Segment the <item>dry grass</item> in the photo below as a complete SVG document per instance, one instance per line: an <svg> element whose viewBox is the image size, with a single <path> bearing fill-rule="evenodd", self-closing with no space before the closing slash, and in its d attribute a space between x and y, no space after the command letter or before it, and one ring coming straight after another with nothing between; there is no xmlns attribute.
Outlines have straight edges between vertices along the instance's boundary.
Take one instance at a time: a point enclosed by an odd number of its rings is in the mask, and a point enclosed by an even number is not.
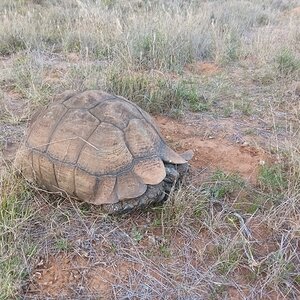
<svg viewBox="0 0 300 300"><path fill-rule="evenodd" d="M40 299L61 297L65 299L97 299L107 291L107 298L122 299L300 299L299 203L300 195L300 114L299 97L295 92L300 80L300 17L291 10L300 6L300 1L269 0L259 1L148 1L80 0L76 1L44 0L2 0L0 4L0 152L0 299ZM62 199L31 187L15 174L9 162L4 164L5 152L10 143L20 142L26 123L39 105L48 103L54 95L66 89L82 90L94 88L105 89L129 98L150 112L184 116L187 111L194 112L199 121L207 115L217 119L221 116L234 120L244 119L249 123L249 136L259 137L256 142L278 159L275 164L262 166L258 178L258 184L254 186L234 174L226 174L220 170L198 184L186 184L173 194L165 206L153 208L127 216L110 217L87 205ZM64 268L77 274L69 283L68 271L59 277L66 287L60 287L56 281L41 288L38 273L49 268L46 262L61 260ZM218 67L218 73L212 75L186 68L188 64L196 66L204 61ZM106 284L104 288L90 279L97 278Z"/></svg>
<svg viewBox="0 0 300 300"><path fill-rule="evenodd" d="M24 279L28 275L27 263L35 251L35 245L30 244L29 232L27 232L27 225L28 221L34 214L29 206L27 202L32 196L32 194L24 182L14 175L4 177L0 182L0 197L1 201L0 218L0 252L1 262L0 273L1 295L1 299L8 299L16 294L16 293L20 288Z"/></svg>

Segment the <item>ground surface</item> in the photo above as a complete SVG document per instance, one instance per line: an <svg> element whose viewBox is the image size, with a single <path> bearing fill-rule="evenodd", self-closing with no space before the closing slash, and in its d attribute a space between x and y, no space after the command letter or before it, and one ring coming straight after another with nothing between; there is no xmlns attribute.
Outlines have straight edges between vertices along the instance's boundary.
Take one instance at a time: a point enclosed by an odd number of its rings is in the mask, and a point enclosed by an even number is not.
<svg viewBox="0 0 300 300"><path fill-rule="evenodd" d="M0 5L0 263L0 299L289 299L300 299L300 81L300 1L221 1L164 1L64 1L4 0ZM65 90L101 89L124 96L137 103L153 116L168 144L179 153L190 149L194 151L189 173L179 188L172 193L164 205L121 216L107 216L98 208L53 194L27 182L15 172L13 162L33 115L41 107L52 101L54 95Z"/></svg>
<svg viewBox="0 0 300 300"><path fill-rule="evenodd" d="M30 230L36 243L42 242L40 255L35 257L32 271L26 279L23 288L24 298L29 299L59 298L86 299L110 298L122 299L126 297L134 299L174 299L187 297L198 299L207 294L206 286L197 286L197 282L216 264L214 255L218 244L215 232L194 220L189 220L191 228L185 228L178 224L179 228L163 228L163 210L132 213L129 218L107 219L90 209L91 215L85 216L78 215L76 204L54 202L54 207L43 193L38 194L34 207L38 212L37 220L33 220ZM255 127L255 121L229 117L217 119L212 116L190 113L180 120L164 116L156 116L155 119L168 143L179 152L192 149L195 157L190 161L191 169L186 181L189 186L200 189L203 184L208 182L216 170L221 170L226 174L237 174L247 184L256 185L260 167L268 163L277 163L277 159L266 147L267 140L261 135L252 136L247 134L249 127ZM251 238L260 256L277 250L277 243L267 222L253 215L247 222L247 229L251 234ZM231 299L240 299L251 293L248 281L252 274L248 267L243 266L235 269L232 282L226 284L226 295ZM19 136L14 134L20 132L20 137L25 126L17 126L12 132L2 152L3 170L10 170L6 167L12 162L20 141ZM237 234L229 228L225 228L225 239L230 236L234 239L238 239ZM213 214L229 214L221 203ZM191 193L195 198L194 191L186 190L175 196L181 199ZM229 201L237 202L242 198L235 194ZM269 299L277 299L279 295L271 293ZM216 296L224 294L223 288L220 293L217 288ZM244 193L244 187L240 187L239 193ZM172 209L170 203L165 209ZM223 286L222 280L217 285ZM80 219L76 221L76 213ZM184 222L184 218L176 221ZM194 230L192 235L188 230ZM172 290L171 294L169 289L171 284ZM222 180L227 181L226 176Z"/></svg>

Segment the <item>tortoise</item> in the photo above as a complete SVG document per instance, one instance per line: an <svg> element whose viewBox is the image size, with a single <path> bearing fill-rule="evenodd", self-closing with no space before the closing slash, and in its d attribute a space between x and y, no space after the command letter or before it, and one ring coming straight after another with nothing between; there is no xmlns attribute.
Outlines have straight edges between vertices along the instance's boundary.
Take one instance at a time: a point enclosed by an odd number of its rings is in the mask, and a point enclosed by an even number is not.
<svg viewBox="0 0 300 300"><path fill-rule="evenodd" d="M193 153L189 151L181 155L172 150L166 143L157 126L149 114L132 102L122 97L109 94L99 90L90 90L82 92L67 91L57 96L55 100L36 116L29 127L21 153L21 169L25 178L36 183L50 191L56 192L61 191L65 195L97 205L102 205L103 210L110 213L127 211L154 203L159 203L165 201L174 183L178 181L188 169L188 162Z"/></svg>

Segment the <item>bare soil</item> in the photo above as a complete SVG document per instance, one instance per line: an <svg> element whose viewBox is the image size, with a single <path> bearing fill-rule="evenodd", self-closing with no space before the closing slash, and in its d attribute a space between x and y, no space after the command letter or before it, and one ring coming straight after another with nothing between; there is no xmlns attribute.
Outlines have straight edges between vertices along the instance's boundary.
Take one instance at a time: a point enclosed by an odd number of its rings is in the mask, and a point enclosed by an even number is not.
<svg viewBox="0 0 300 300"><path fill-rule="evenodd" d="M182 299L186 292L186 299L199 299L200 294L205 300L212 295L217 299L222 299L224 290L228 299L246 299L250 293L249 286L255 285L251 268L257 266L270 252L276 252L278 245L273 230L265 220L252 217L246 224L252 235L251 243L257 255L248 263L235 269L230 283L215 278L203 279L216 273L216 262L220 245L219 238L224 237L234 240L238 238L235 232L224 227L213 232L199 224L173 231L173 228L165 228L163 224L155 225L160 220L154 212L135 213L110 223L106 227L100 216L93 215L89 221L77 220L73 215L67 223L52 223L55 209L52 204L44 201L42 196L36 208L44 218L41 222L45 228L31 228L33 236L39 235L38 243L44 237L47 242L40 254L33 264L32 269L26 278L22 293L23 299ZM207 113L187 113L180 120L158 115L154 117L168 143L179 153L192 149L195 154L190 162L191 171L187 181L194 187L201 186L215 170L221 170L227 173L240 175L250 186L256 186L259 167L267 163L276 163L277 159L269 152L269 144L273 137L270 123L255 116L232 116L223 118ZM8 87L5 93L5 106L1 105L0 118L8 118L10 122L0 122L0 177L4 175L12 164L26 128L30 107L22 97ZM185 72L201 76L213 76L223 71L214 63L198 63L185 66ZM64 67L50 69L45 75L45 82L54 83L61 80ZM55 239L67 241L67 246L59 246L47 248L55 231ZM58 209L63 216L74 208L64 204ZM71 53L68 57L69 63L78 63L79 55ZM217 287L215 295L211 291L211 287L205 286L206 281L209 286L213 281ZM275 293L269 295L269 299L282 299ZM299 219L295 217L295 222L290 226L299 226ZM216 219L222 218L221 212L216 212ZM215 234L219 230L220 237ZM183 219L178 222L188 222ZM195 230L192 234L188 230Z"/></svg>
<svg viewBox="0 0 300 300"><path fill-rule="evenodd" d="M49 297L50 299L74 297L75 294L79 299L84 299L84 293L96 296L89 299L118 299L118 286L126 285L129 290L138 290L141 283L137 279L146 275L150 282L155 281L161 285L170 284L165 272L161 270L162 266L171 272L176 264L183 268L187 261L196 269L208 270L214 259L212 255L215 251L216 247L209 232L201 229L193 240L188 241L184 233L176 232L172 233L169 243L165 241L161 226L157 228L150 226L152 216L133 214L129 224L120 223L125 232L130 232L137 226L145 231L141 239L137 242L130 245L129 249L122 249L129 256L116 255L110 243L102 242L95 242L92 246L96 254L96 262L84 253L68 252L63 252L43 258L37 262L35 268L29 277L26 292L27 297L33 297L38 296L40 300ZM163 116L156 116L155 119L168 143L179 152L191 149L194 151L194 158L190 161L191 167L190 181L195 185L199 184L215 170L220 169L226 172L239 174L251 184L255 184L259 165L271 159L271 156L262 149L256 147L241 136L241 132L234 130L234 120L227 119L216 121L203 120L202 122L185 119L177 120ZM256 220L252 220L250 226L257 241L258 250L264 253L269 251L274 243L265 243L270 233L267 225L258 224ZM182 271L171 275L171 283L177 285L184 281ZM230 299L241 299L241 293L232 286L229 291ZM240 282L247 281L248 270L239 270L237 277ZM183 249L193 253L192 258L184 257ZM151 252L152 260L148 260L144 255ZM169 295L168 299L176 299L176 295ZM3 153L7 158L8 148ZM143 255L134 260L134 255ZM164 251L164 243L169 244ZM233 138L239 136L239 141ZM12 149L11 156L16 151ZM162 299L158 294L157 299ZM129 299L139 299L133 297Z"/></svg>
<svg viewBox="0 0 300 300"><path fill-rule="evenodd" d="M161 229L151 227L144 216L133 214L130 222L118 222L123 231L130 232L135 225L139 228L148 228L138 242L131 242L124 248L118 246L116 250L112 249L110 241L95 241L91 247L95 253L67 251L41 258L29 278L25 293L25 299L123 299L125 294L130 299L177 299L178 295L174 294L177 285L182 297L182 289L185 284L189 287L186 296L198 295L210 297L206 287L201 285L197 286L197 280L205 276L211 271L214 264L218 247L213 236L207 230L201 229L192 240L188 240L185 232L172 232L167 252L162 252L163 238L165 234ZM247 224L253 235L255 246L260 256L256 256L249 265L254 268L269 252L277 250L277 242L272 237L272 231L264 221L254 218ZM227 287L227 299L244 299L249 292L249 284L253 283L253 274L247 266L241 266L235 270L233 276L234 282L238 283L238 287L233 283ZM268 299L280 299L279 295L275 294ZM221 289L219 294L215 299L222 299ZM157 288L157 297L152 298L155 294L153 288ZM190 288L195 284L195 294ZM202 299L195 296L191 299ZM166 287L173 286L172 290ZM152 297L147 297L148 292ZM233 239L237 238L232 234Z"/></svg>
<svg viewBox="0 0 300 300"><path fill-rule="evenodd" d="M180 285L190 278L182 271L187 263L193 270L209 271L215 260L213 256L217 248L213 238L207 230L201 228L193 240L188 240L185 232L174 232L166 241L162 227L152 227L153 216L134 214L130 218L130 222L121 222L120 226L125 233L131 232L137 228L142 228L142 237L137 241L130 239L129 248L121 248L117 246L115 251L112 240L95 241L89 246L87 251L61 251L56 253L50 252L41 256L36 262L34 268L27 278L27 283L24 289L24 297L30 299L87 299L85 295L90 299L119 299L119 295L124 294L124 285L128 290L128 299L139 299L138 293L130 295L130 291L139 291L146 281L155 286ZM165 116L158 116L154 117L168 143L178 152L193 150L194 156L190 162L191 170L188 180L193 186L198 186L210 176L215 170L219 170L240 175L245 181L252 185L256 185L259 166L276 159L262 148L267 138L263 135L252 135L247 133L250 128L257 128L256 120L244 118L214 118L213 116L193 113L188 113L184 118L176 119ZM16 124L2 125L1 137L2 141L0 175L9 170L8 166L12 164L26 127L24 116L29 112L24 113L25 103L19 94L8 91L6 97L6 105L1 113L12 120L16 120ZM249 225L256 240L257 250L265 254L274 249L276 243L269 241L266 245L265 241L269 238L270 230L266 224L262 225L255 219ZM216 65L208 63L201 63L187 66L187 71L209 76L216 73L220 70ZM241 295L247 293L247 289L232 287L227 290L230 299L242 299ZM239 269L235 275L240 284L247 283L249 273L247 269ZM60 75L57 70L47 74L46 80L59 80ZM38 208L44 215L51 214L52 206L44 203L43 208ZM164 299L176 299L176 295L170 294ZM71 56L70 60L77 60L76 56ZM81 225L76 223L71 230ZM94 254L91 256L89 252L92 248ZM157 300L163 296L158 293ZM151 260L147 259L147 255L151 255ZM203 295L207 293L203 287ZM184 255L183 249L189 254ZM112 224L111 231L115 230Z"/></svg>
<svg viewBox="0 0 300 300"><path fill-rule="evenodd" d="M194 75L206 75L208 76L216 74L219 72L220 72L220 68L217 64L210 62L195 62L197 63L189 64L187 65L185 69L186 71L191 73Z"/></svg>
<svg viewBox="0 0 300 300"><path fill-rule="evenodd" d="M160 126L162 132L168 142L178 151L193 150L194 155L190 163L192 168L195 172L200 171L210 173L218 169L231 173L235 173L240 175L247 181L255 184L259 166L267 162L270 158L262 148L255 147L251 141L242 136L241 129L235 129L235 121L231 119L227 119L215 121L215 127L212 121L203 120L202 122L180 121L160 116L155 118Z"/></svg>

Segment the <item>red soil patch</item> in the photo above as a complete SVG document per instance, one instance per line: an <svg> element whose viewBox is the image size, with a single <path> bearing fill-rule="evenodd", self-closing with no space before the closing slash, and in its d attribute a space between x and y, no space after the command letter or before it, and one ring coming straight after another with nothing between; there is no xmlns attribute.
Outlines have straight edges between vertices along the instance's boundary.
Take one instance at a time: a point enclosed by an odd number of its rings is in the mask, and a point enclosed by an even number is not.
<svg viewBox="0 0 300 300"><path fill-rule="evenodd" d="M43 299L49 297L54 298L73 299L72 296L82 287L82 294L95 295L99 299L118 299L114 293L116 287L126 285L129 289L136 290L141 282L138 281L136 276L147 276L150 281L153 280L162 284L168 284L168 280L165 273L160 270L160 265L174 264L174 260L173 255L175 255L177 264L184 265L188 258L181 254L183 248L192 249L196 244L195 253L206 251L205 244L209 242L209 236L207 232L201 232L199 236L194 240L189 241L178 232L172 236L171 243L168 248L172 254L170 257L162 255L159 250L159 237L161 237L161 232L157 232L157 236L154 232L152 236L158 238L154 245L146 235L143 239L145 242L136 243L136 249L137 253L142 253L148 248L151 252L152 260L129 261L128 258L116 255L112 252L107 252L103 253L103 248L101 244L97 250L97 258L95 262L89 260L77 254L62 253L56 256L51 256L40 262L30 277L30 282L26 291L26 296L37 295ZM175 281L179 284L184 281L183 274L174 271L171 276L172 282ZM192 262L195 267L200 264L201 258L195 255ZM127 254L134 254L133 249L129 248ZM177 299L175 296L167 299ZM151 237L151 231L147 234ZM160 297L151 299L162 299Z"/></svg>
<svg viewBox="0 0 300 300"><path fill-rule="evenodd" d="M190 149L194 151L194 155L190 163L194 170L205 169L212 171L218 169L231 173L237 173L250 182L255 184L260 164L261 166L268 158L266 154L263 150L244 144L238 144L229 141L222 136L216 136L213 138L209 135L203 135L205 129L204 125L185 123L165 117L158 116L156 120L160 126L163 134L171 145L178 151L185 151ZM231 129L229 125L227 129Z"/></svg>
<svg viewBox="0 0 300 300"><path fill-rule="evenodd" d="M65 253L55 257L49 257L47 261L39 263L34 272L31 278L27 293L30 294L39 294L40 296L61 297L67 297L74 292L74 290L83 285L88 288L88 292L98 294L105 299L110 299L113 297L112 292L112 286L122 282L126 282L128 274L133 270L135 270L135 264L127 261L120 261L120 258L109 265L108 266L103 257L103 263L98 259L97 264L94 265L86 259L78 255L69 256Z"/></svg>
<svg viewBox="0 0 300 300"><path fill-rule="evenodd" d="M278 244L276 240L274 240L274 234L272 228L269 227L266 221L262 220L260 220L257 216L256 218L252 218L248 223L247 225L251 231L252 237L255 242L253 245L255 250L261 257L265 257L268 253L276 251L278 248Z"/></svg>
<svg viewBox="0 0 300 300"><path fill-rule="evenodd" d="M68 53L66 57L67 59L68 60L72 62L79 62L80 58L80 57L77 53L71 52L72 53Z"/></svg>
<svg viewBox="0 0 300 300"><path fill-rule="evenodd" d="M70 291L71 287L79 284L81 278L79 270L84 264L84 259L82 259L78 256L72 258L62 255L56 257L51 257L46 261L41 261L38 265L33 274L31 278L32 282L29 286L28 291L30 293L37 293L46 296L67 296Z"/></svg>
<svg viewBox="0 0 300 300"><path fill-rule="evenodd" d="M214 63L208 62L197 62L190 64L186 65L185 70L188 72L199 75L213 75L219 72L220 70L218 66Z"/></svg>
<svg viewBox="0 0 300 300"><path fill-rule="evenodd" d="M120 261L120 260L109 266L97 266L89 273L87 282L87 286L89 286L92 292L100 293L102 297L107 299L112 298L112 286L117 284L126 282L129 274L133 271L134 272L137 267L135 263L131 263L127 261Z"/></svg>
<svg viewBox="0 0 300 300"><path fill-rule="evenodd" d="M44 79L45 77L44 81L49 84L55 84L60 82L64 79L63 78L65 72L64 68L54 68L56 69L47 70L49 71L45 72Z"/></svg>
<svg viewBox="0 0 300 300"><path fill-rule="evenodd" d="M299 24L300 16L300 6L299 6L290 10L286 10L282 12L283 13L279 16L279 20L280 20L286 24L286 22L292 21L293 22L294 22L296 26L298 22ZM286 34L287 34L287 30L282 29L282 24L281 27L281 31ZM284 26L286 26L285 24ZM278 30L280 30L279 28Z"/></svg>
<svg viewBox="0 0 300 300"><path fill-rule="evenodd" d="M28 108L25 99L23 99L21 94L14 91L10 91L8 92L4 92L3 94L3 98L0 102L1 107L0 110L0 114L5 116L6 115L9 120L13 122L15 122L22 119L26 119L26 115L28 114Z"/></svg>
<svg viewBox="0 0 300 300"><path fill-rule="evenodd" d="M287 12L284 13L285 16L289 16L296 17L300 16L300 6L296 7L292 9Z"/></svg>

